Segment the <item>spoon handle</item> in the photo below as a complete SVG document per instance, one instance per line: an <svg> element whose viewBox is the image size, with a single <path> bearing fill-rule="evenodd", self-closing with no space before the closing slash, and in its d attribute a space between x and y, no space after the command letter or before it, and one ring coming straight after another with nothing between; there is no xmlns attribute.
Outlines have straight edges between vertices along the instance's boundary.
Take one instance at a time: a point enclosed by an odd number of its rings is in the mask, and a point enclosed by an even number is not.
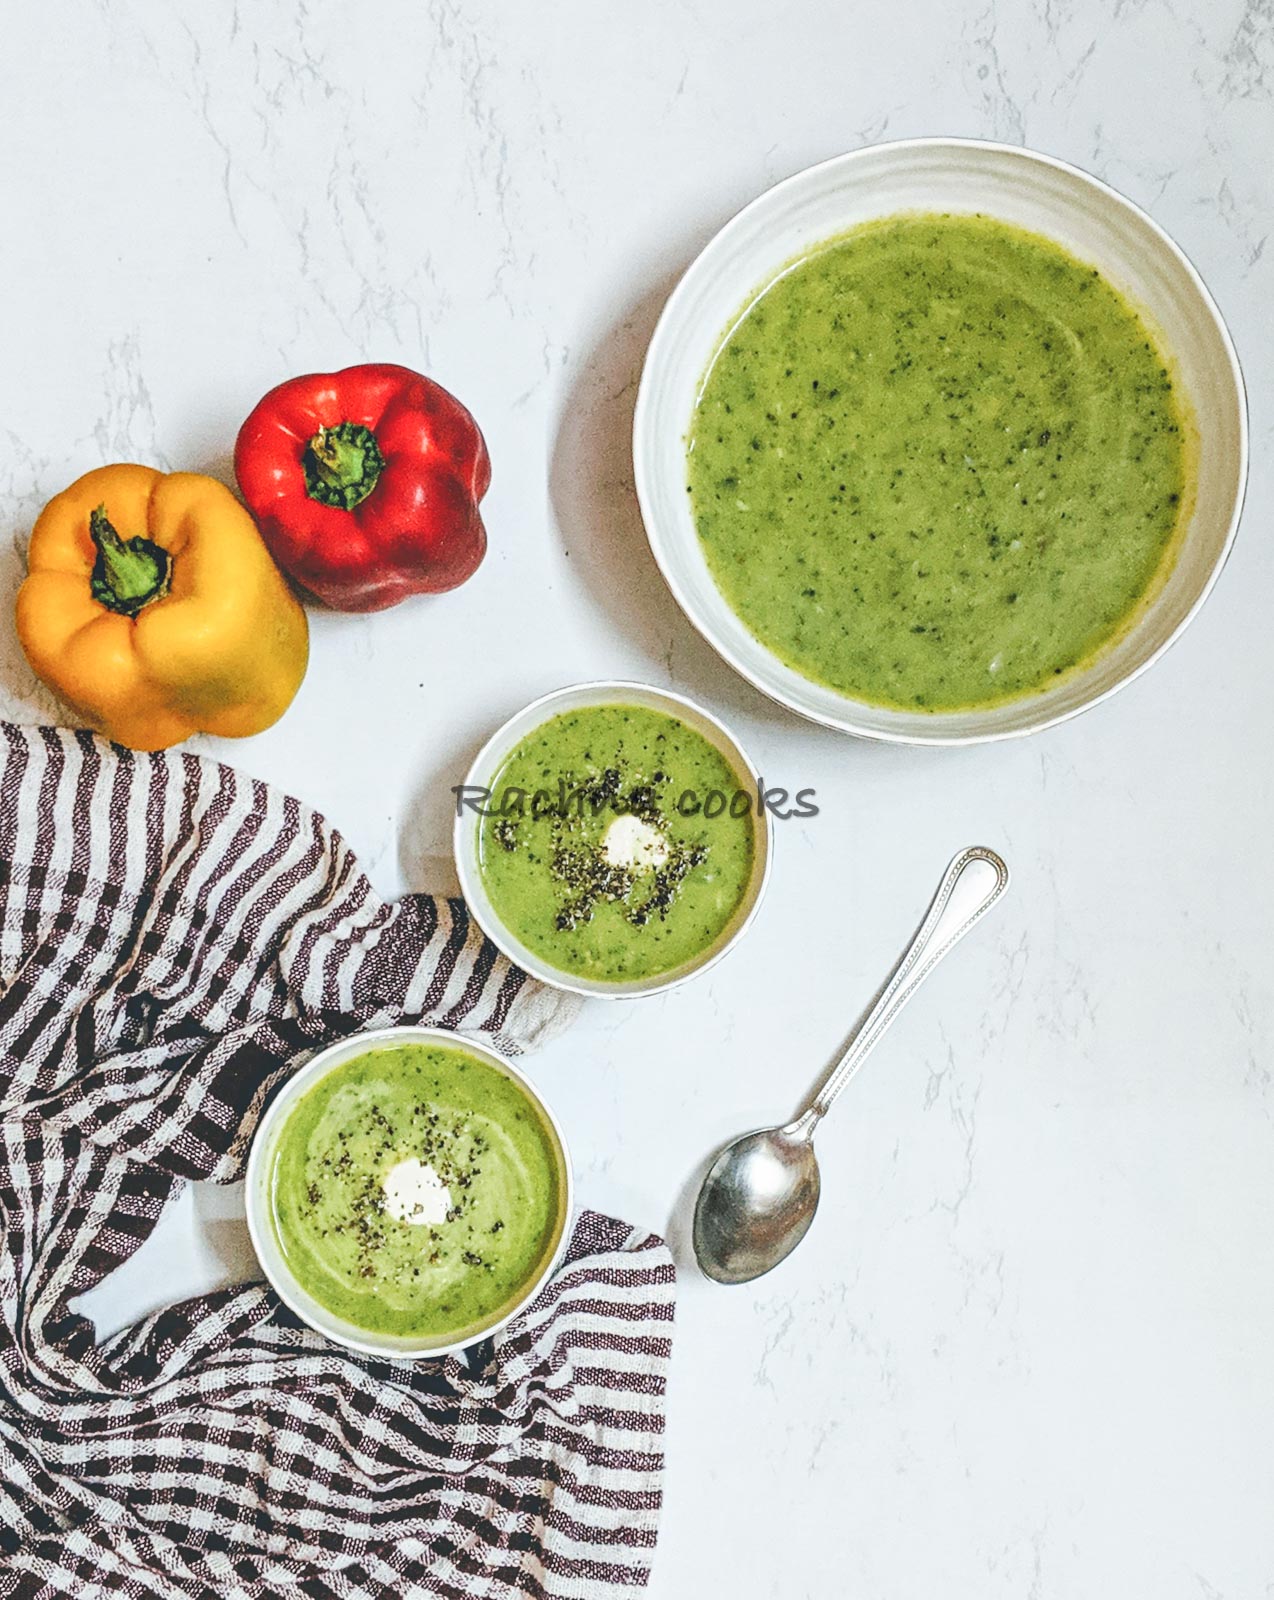
<svg viewBox="0 0 1274 1600"><path fill-rule="evenodd" d="M925 978L1008 888L1009 870L1001 857L989 848L974 846L961 851L948 866L921 926L895 968L887 984L838 1061L832 1065L794 1128L808 1136Z"/></svg>

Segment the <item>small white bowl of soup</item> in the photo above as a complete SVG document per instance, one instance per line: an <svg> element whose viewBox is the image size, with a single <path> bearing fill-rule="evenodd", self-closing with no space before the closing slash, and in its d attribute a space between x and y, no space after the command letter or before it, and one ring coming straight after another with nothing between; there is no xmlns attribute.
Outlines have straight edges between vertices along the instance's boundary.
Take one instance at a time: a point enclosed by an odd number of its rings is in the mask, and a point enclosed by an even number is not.
<svg viewBox="0 0 1274 1600"><path fill-rule="evenodd" d="M656 994L709 969L738 943L755 918L769 874L772 820L760 778L736 739L718 719L686 697L639 683L611 681L577 685L551 693L527 706L497 730L477 757L456 799L455 856L464 900L485 933L512 961L548 985L611 1000Z"/></svg>
<svg viewBox="0 0 1274 1600"><path fill-rule="evenodd" d="M636 484L651 548L671 590L694 625L737 670L774 699L816 721L876 740L966 744L1038 731L1098 703L1145 670L1180 634L1211 590L1235 537L1247 471L1245 388L1232 342L1208 290L1178 247L1145 213L1097 179L1050 157L990 143L934 138L869 147L802 172L754 200L707 245L669 298L649 348L633 423Z"/></svg>
<svg viewBox="0 0 1274 1600"><path fill-rule="evenodd" d="M442 1357L494 1334L531 1305L567 1248L573 1201L572 1169L562 1128L543 1098L512 1062L489 1045L442 1029L405 1025L360 1033L321 1050L293 1076L271 1102L256 1129L245 1180L249 1232L264 1273L284 1303L305 1323L338 1344L372 1355L403 1359Z"/></svg>

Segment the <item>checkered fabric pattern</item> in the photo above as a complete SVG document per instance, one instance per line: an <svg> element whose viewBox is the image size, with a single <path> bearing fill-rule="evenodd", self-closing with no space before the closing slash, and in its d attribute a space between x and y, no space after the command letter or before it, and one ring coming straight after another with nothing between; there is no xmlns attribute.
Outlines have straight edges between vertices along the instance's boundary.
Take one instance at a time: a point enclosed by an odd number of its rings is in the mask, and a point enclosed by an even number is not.
<svg viewBox="0 0 1274 1600"><path fill-rule="evenodd" d="M413 895L392 906L378 899L344 843L309 809L226 767L188 754L128 755L87 734L0 725L0 1597L123 1595L143 1600L518 1596L602 1600L645 1584L660 1506L663 1404L673 1311L673 1265L661 1241L589 1212L579 1219L565 1263L529 1312L494 1342L479 1370L455 1358L413 1365L347 1355L298 1324L260 1283L216 1292L151 1316L101 1344L72 1302L138 1249L183 1181L240 1177L251 1133L268 1095L311 1050L339 1034L405 1019L481 1031L510 1051L532 1046L568 1021L569 1003L514 970L470 925L463 903Z"/></svg>

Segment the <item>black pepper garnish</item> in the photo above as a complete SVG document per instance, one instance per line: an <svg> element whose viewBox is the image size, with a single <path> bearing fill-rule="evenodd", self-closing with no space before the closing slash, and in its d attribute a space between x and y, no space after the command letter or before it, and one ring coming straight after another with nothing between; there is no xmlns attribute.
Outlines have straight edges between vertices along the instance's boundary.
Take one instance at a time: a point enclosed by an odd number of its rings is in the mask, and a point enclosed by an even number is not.
<svg viewBox="0 0 1274 1600"><path fill-rule="evenodd" d="M634 926L644 926L654 914L665 917L690 872L707 861L709 850L706 845L687 846L674 844L666 861L654 874L650 891L645 900L631 907L626 913L627 919Z"/></svg>

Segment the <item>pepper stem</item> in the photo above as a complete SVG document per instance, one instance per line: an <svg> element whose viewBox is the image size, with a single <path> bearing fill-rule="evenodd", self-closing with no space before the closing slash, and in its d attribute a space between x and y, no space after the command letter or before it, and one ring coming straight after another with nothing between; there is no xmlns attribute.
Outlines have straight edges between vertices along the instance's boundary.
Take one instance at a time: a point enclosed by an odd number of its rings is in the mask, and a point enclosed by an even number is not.
<svg viewBox="0 0 1274 1600"><path fill-rule="evenodd" d="M91 591L95 600L112 611L130 618L135 617L148 604L167 595L171 582L172 560L168 550L141 535L123 540L108 518L105 506L101 505L90 513L89 531L97 553L90 579Z"/></svg>
<svg viewBox="0 0 1274 1600"><path fill-rule="evenodd" d="M351 511L373 492L386 463L372 430L362 425L346 421L319 430L308 443L303 459L307 493L321 503Z"/></svg>

